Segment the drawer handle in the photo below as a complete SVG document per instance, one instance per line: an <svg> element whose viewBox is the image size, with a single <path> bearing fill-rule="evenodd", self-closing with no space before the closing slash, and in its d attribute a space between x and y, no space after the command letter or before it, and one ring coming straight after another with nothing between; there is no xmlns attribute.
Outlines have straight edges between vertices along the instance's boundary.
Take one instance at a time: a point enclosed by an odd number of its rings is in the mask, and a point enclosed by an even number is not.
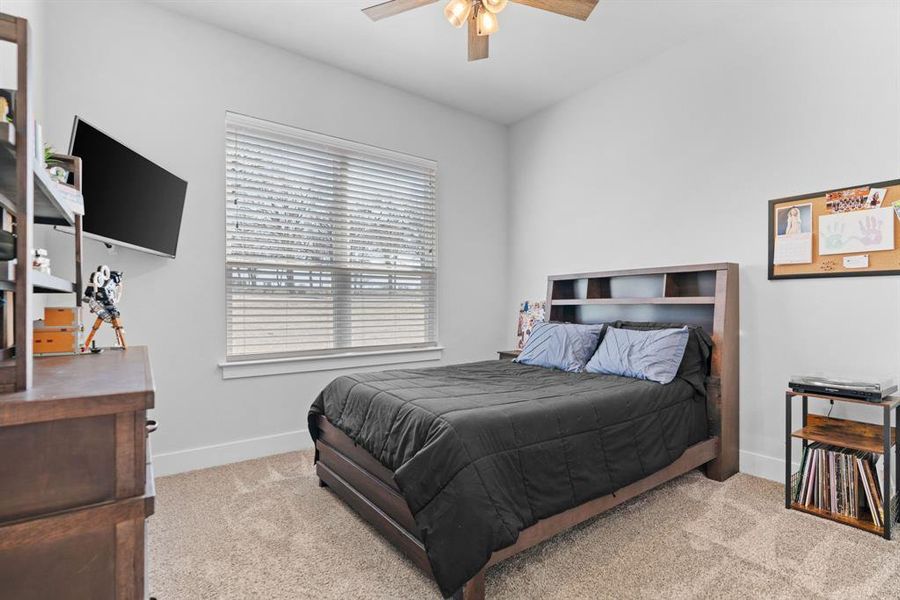
<svg viewBox="0 0 900 600"><path fill-rule="evenodd" d="M156 431L158 427L158 424L156 420L148 419L146 422L146 431L148 434L152 433Z"/></svg>

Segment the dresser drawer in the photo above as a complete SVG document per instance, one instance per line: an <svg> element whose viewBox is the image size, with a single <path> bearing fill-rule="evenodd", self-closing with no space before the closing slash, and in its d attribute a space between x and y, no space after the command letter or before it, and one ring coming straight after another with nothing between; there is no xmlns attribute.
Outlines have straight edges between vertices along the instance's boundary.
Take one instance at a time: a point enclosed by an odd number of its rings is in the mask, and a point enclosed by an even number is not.
<svg viewBox="0 0 900 600"><path fill-rule="evenodd" d="M35 519L0 525L0 597L21 600L38 600L70 598L98 600L136 600L142 597L144 586L145 501L142 496L60 513L40 519Z"/></svg>
<svg viewBox="0 0 900 600"><path fill-rule="evenodd" d="M142 495L145 487L145 417L146 411L131 412L0 427L0 502L0 523L29 518L74 507Z"/></svg>

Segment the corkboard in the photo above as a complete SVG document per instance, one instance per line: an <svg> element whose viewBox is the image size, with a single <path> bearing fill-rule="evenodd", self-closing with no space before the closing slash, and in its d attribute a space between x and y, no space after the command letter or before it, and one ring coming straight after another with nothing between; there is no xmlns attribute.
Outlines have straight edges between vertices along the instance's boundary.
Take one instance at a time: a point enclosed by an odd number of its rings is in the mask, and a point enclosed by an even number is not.
<svg viewBox="0 0 900 600"><path fill-rule="evenodd" d="M891 215L894 227L894 250L866 251L858 250L844 254L819 254L820 216L833 214L826 204L826 194L863 187L878 188L887 188L881 207L890 209L894 201L900 201L900 179L887 181L857 185L798 196L771 200L768 204L768 279L793 279L797 278L900 275L900 222L895 213ZM779 225L778 217L779 209L801 206L811 203L812 249L812 262L805 264L785 264L775 265L775 243ZM868 268L849 268L844 266L844 257L860 256L864 254L868 254Z"/></svg>

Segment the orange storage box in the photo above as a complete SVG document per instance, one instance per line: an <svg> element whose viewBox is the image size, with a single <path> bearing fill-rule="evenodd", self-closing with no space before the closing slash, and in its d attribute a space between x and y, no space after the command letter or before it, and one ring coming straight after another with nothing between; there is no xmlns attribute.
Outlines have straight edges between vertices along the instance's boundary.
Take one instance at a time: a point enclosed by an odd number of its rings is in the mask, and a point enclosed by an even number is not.
<svg viewBox="0 0 900 600"><path fill-rule="evenodd" d="M78 309L74 307L44 307L44 326L49 327L76 327L78 324Z"/></svg>
<svg viewBox="0 0 900 600"><path fill-rule="evenodd" d="M33 340L33 351L35 354L77 353L78 349L78 331L74 328L56 327L58 328L35 328Z"/></svg>

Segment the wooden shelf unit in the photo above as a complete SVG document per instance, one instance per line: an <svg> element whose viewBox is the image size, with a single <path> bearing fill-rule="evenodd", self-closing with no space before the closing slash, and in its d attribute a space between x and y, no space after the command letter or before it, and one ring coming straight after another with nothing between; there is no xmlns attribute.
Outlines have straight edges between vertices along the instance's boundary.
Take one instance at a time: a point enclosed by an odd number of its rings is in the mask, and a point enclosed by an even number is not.
<svg viewBox="0 0 900 600"><path fill-rule="evenodd" d="M0 324L0 376L0 574L0 595L4 598L147 598L145 566L146 554L145 520L154 512L153 471L149 452L147 411L154 406L155 391L146 347L33 359L33 293L75 293L77 307L81 305L82 210L50 178L41 159L36 159L34 116L32 111L33 71L30 28L27 20L0 13L0 41L16 45L17 73L15 124L0 123L0 227L16 233L16 261L12 271L10 263L0 263L0 292L4 301ZM75 234L75 283L32 269L33 224L73 225ZM52 156L74 174L76 191L81 189L81 160L56 154Z"/></svg>
<svg viewBox="0 0 900 600"><path fill-rule="evenodd" d="M33 84L33 66L30 28L26 19L0 13L0 41L15 44L17 55L17 81L14 123L0 122L0 227L16 234L16 257L14 271L0 277L0 292L3 296L2 323L0 327L0 358L16 358L0 365L0 392L31 389L33 381L33 293L75 293L75 305L81 307L82 218L83 206L67 197L63 187L52 180L35 148L35 126L32 106ZM36 271L32 268L33 228L35 224L73 226L75 235L75 282ZM80 193L82 176L81 159L72 156L52 155L52 159L74 174L74 189Z"/></svg>
<svg viewBox="0 0 900 600"><path fill-rule="evenodd" d="M891 493L891 478L900 483L900 447L896 445L897 435L896 427L891 426L891 412L895 412L895 419L900 416L900 396L891 396L878 403L836 396L801 393L787 389L785 399L786 412L785 439L785 507L821 517L880 535L886 539L890 539L894 523L897 519L898 497ZM890 498L890 502L885 501L884 527L877 526L871 520L855 518L799 503L794 500L795 486L801 473L792 473L792 439L801 439L805 448L811 441L848 449L881 454L884 458L884 478L881 494L882 499ZM874 424L813 414L808 413L808 401L810 397L837 402L846 402L871 406L882 410L882 424ZM802 400L802 428L792 431L791 423L794 401L797 397ZM891 471L892 459L895 472Z"/></svg>
<svg viewBox="0 0 900 600"><path fill-rule="evenodd" d="M792 433L792 437L855 450L878 453L883 453L883 432L881 426L857 421L827 417L813 414L808 414L806 426ZM896 428L891 426L891 447L896 443Z"/></svg>

